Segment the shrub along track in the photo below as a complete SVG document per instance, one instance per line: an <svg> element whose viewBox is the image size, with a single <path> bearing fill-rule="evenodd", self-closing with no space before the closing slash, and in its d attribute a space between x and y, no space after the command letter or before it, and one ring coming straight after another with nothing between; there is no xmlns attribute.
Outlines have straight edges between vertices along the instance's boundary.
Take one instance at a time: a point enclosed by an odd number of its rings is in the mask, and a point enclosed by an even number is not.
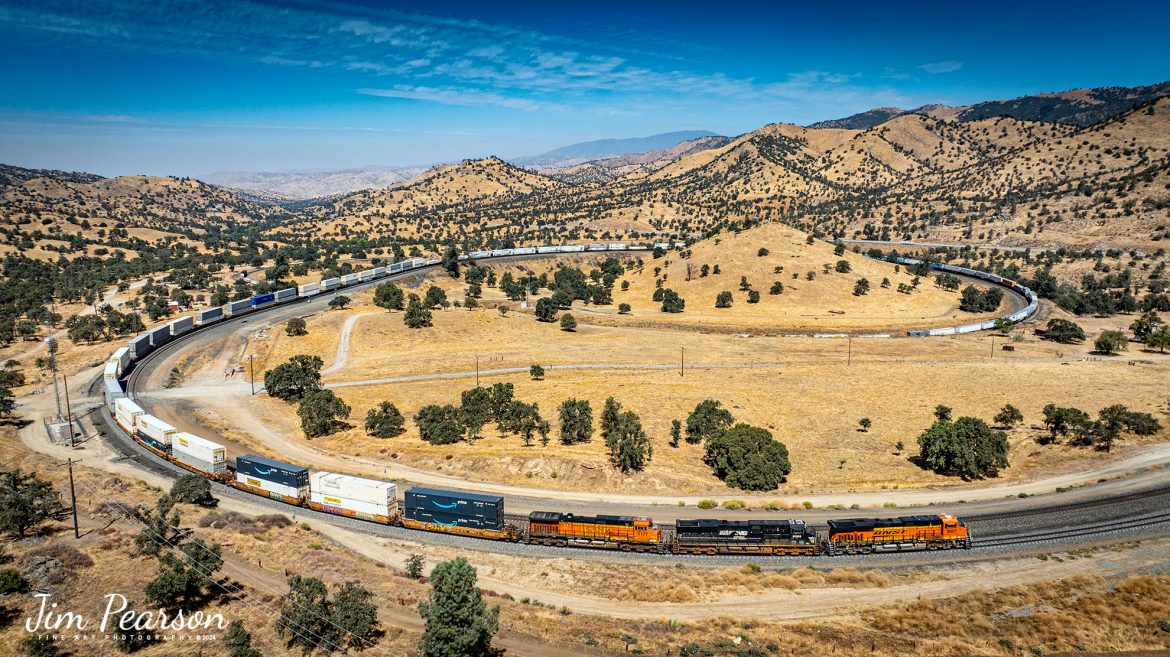
<svg viewBox="0 0 1170 657"><path fill-rule="evenodd" d="M914 552L834 557L833 563L857 565L907 566L997 558L1009 553L1024 553L1164 534L1170 526L1170 513L1164 513L1170 485L1158 483L1146 489L1110 495L1101 484L1101 497L1072 503L1037 505L1035 500L1019 502L1006 511L993 510L1005 504L1001 502L964 504L936 510L954 512L971 526L977 549L969 551ZM295 513L377 536L525 556L582 558L607 561L676 562L683 561L714 565L735 564L760 556L693 556L642 554L502 543L382 526L300 508ZM389 280L404 280L437 270L432 266L356 285L325 294L228 319L195 330L155 350L136 363L126 381L126 391L131 397L166 353L200 335L211 339L263 316L265 324L272 325L314 312L335 295L368 289ZM108 441L116 450L152 472L172 479L187 472L153 455L130 438L111 419L104 405L102 415ZM214 483L217 494L251 501L289 512L289 506ZM614 504L573 504L575 513L615 513ZM825 564L824 558L787 557L774 560L787 566ZM820 518L860 515L844 511L797 513L817 525ZM705 516L748 517L749 513L713 510ZM502 262L548 257L555 253L499 258ZM564 501L548 500L542 505L555 510L567 506ZM619 504L618 513L653 513L645 508L621 509ZM466 487L473 490L477 483L468 481ZM525 516L509 516L516 522ZM980 515L980 507L991 507ZM1019 295L1011 294L1014 303Z"/></svg>

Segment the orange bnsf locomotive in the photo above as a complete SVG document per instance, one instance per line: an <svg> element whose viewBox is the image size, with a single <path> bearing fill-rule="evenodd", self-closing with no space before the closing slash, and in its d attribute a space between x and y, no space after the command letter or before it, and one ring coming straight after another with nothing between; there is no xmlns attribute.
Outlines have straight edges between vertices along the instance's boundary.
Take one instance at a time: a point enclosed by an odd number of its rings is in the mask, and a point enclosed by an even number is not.
<svg viewBox="0 0 1170 657"><path fill-rule="evenodd" d="M669 546L666 540L667 534L648 517L598 515L594 516L579 516L569 513L535 511L529 514L528 533L528 542L549 545L590 547L628 551L654 552L665 553Z"/></svg>
<svg viewBox="0 0 1170 657"><path fill-rule="evenodd" d="M828 555L866 553L886 551L950 549L971 547L971 534L968 528L952 514L938 514L879 519L828 520L829 531L824 543L824 553Z"/></svg>

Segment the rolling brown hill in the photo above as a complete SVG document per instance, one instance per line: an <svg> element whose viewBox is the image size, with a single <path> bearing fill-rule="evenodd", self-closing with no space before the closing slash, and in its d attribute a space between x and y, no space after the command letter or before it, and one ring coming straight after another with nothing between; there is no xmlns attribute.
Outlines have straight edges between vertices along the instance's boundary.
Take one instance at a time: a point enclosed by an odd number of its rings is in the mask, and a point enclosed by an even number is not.
<svg viewBox="0 0 1170 657"><path fill-rule="evenodd" d="M984 239L1019 240L1040 225L1065 224L1093 213L1093 221L1118 224L1126 245L1149 244L1166 222L1164 180L1168 159L1166 135L1170 135L1169 98L1086 128L1002 117L963 121L906 113L867 130L812 128L772 123L726 144L685 154L649 173L631 173L608 182L574 185L519 169L494 158L438 168L400 189L355 194L305 213L298 229L424 239L489 239L506 233L521 241L563 238L565 227L582 240L626 235L631 231L695 234L734 222L773 220L836 237L975 238L971 225L994 220L998 229L983 233ZM614 171L595 163L574 168L584 177L614 175ZM1075 236L1049 228L1045 238L1080 245ZM551 224L562 228L555 234L534 227ZM1095 241L1109 232L1093 231ZM1131 200L1118 202L1120 192Z"/></svg>
<svg viewBox="0 0 1170 657"><path fill-rule="evenodd" d="M536 194L555 191L569 187L566 183L519 168L494 156L479 160L465 160L457 164L435 167L404 186L391 189L362 191L319 206L311 206L275 232L282 235L310 235L343 236L353 234L445 240L487 225L504 221L504 210ZM493 208L484 213L480 208Z"/></svg>
<svg viewBox="0 0 1170 657"><path fill-rule="evenodd" d="M126 232L121 238L157 243L176 240L197 246L207 234L221 232L231 227L265 220L278 215L283 210L249 202L226 190L192 179L144 176L108 178L86 174L5 167L0 174L0 222L6 229L0 236L0 253L20 252L35 258L73 257L92 253L106 244L104 237L116 229ZM132 256L133 249L117 249Z"/></svg>
<svg viewBox="0 0 1170 657"><path fill-rule="evenodd" d="M1084 127L1107 120L1117 115L1170 95L1170 81L1157 84L1129 88L1121 87L1083 88L1053 93L1043 93L1019 97L1011 100L997 100L962 106L931 104L909 110L893 107L877 108L839 119L823 121L809 125L812 129L829 128L868 129L901 115L918 114L946 120L971 121L1002 117L1031 122L1054 122Z"/></svg>

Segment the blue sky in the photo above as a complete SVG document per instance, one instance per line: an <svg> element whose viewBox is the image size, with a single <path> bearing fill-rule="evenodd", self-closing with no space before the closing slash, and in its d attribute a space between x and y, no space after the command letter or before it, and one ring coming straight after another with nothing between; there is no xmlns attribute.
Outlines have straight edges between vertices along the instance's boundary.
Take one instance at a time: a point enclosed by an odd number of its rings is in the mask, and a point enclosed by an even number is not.
<svg viewBox="0 0 1170 657"><path fill-rule="evenodd" d="M513 2L350 3L274 2L0 0L0 163L116 174L197 175L222 170L275 171L344 168L370 164L411 165L490 155L521 156L580 141L693 129L737 135L771 122L811 123L885 105L959 104L1080 87L1148 84L1170 79L1170 9L1160 3L763 3Z"/></svg>

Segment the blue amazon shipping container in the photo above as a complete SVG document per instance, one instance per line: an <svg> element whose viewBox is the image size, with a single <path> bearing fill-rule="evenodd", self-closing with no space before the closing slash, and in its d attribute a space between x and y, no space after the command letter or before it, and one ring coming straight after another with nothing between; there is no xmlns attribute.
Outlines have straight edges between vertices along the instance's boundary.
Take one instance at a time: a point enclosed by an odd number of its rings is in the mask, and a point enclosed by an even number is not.
<svg viewBox="0 0 1170 657"><path fill-rule="evenodd" d="M412 487L405 492L405 506L408 511L412 509L445 515L484 519L497 523L503 523L504 501L502 497L496 496L417 487Z"/></svg>
<svg viewBox="0 0 1170 657"><path fill-rule="evenodd" d="M489 518L450 514L423 509L406 507L406 519L448 526L456 526L497 531L503 530L504 525L502 513L498 516Z"/></svg>
<svg viewBox="0 0 1170 657"><path fill-rule="evenodd" d="M275 301L275 293L267 293L252 297L251 304L254 307L258 307L271 304Z"/></svg>
<svg viewBox="0 0 1170 657"><path fill-rule="evenodd" d="M237 473L294 488L303 488L309 486L309 468L294 465L277 461L260 456L249 454L236 457L236 469Z"/></svg>
<svg viewBox="0 0 1170 657"><path fill-rule="evenodd" d="M159 450L168 454L172 453L172 445L168 444L164 444L141 431L135 431L137 437L147 444Z"/></svg>

